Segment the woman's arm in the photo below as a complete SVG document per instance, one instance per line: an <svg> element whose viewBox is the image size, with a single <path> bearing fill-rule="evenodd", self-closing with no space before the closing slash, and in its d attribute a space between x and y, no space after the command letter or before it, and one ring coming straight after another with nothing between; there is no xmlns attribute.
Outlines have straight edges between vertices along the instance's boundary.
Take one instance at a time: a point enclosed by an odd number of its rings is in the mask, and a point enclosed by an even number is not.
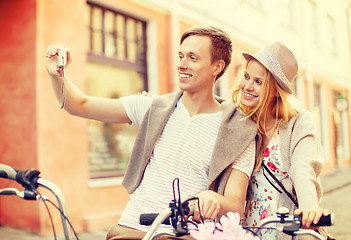
<svg viewBox="0 0 351 240"><path fill-rule="evenodd" d="M319 201L322 195L322 189L319 177L320 174L324 165L324 161L321 144L317 133L317 129L312 115L308 110L303 110L300 114L295 123L292 134L291 147L291 165L289 173L292 182L296 193L299 205L299 209L294 213L303 215L303 219L302 221L304 226L309 227L312 222L318 222L322 214L327 214L328 210L321 209L319 205Z"/></svg>
<svg viewBox="0 0 351 240"><path fill-rule="evenodd" d="M232 169L226 185L224 196L211 190L207 190L200 193L195 197L199 198L201 213L204 219L210 219L219 218L224 215L228 212L238 212L241 216L243 215L249 178L246 174L236 169ZM193 220L200 220L200 216L198 211L197 204L195 206Z"/></svg>
<svg viewBox="0 0 351 240"><path fill-rule="evenodd" d="M224 215L228 212L238 212L242 216L244 211L244 207L246 199L246 195L249 182L249 177L251 174L254 167L255 159L255 149L256 143L254 139L247 148L234 162L230 171L225 187L223 195L209 190L200 193L196 196L199 197L201 213L205 219L214 219L215 217L219 218ZM195 207L194 220L200 220L198 211Z"/></svg>

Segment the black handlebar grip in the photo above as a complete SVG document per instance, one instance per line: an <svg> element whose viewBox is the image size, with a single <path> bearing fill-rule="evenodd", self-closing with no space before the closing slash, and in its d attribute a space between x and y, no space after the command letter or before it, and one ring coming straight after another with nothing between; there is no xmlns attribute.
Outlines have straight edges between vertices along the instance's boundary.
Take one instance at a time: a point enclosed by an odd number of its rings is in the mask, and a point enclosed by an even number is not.
<svg viewBox="0 0 351 240"><path fill-rule="evenodd" d="M1 191L0 194L1 195L17 195L16 191L9 189L5 189Z"/></svg>
<svg viewBox="0 0 351 240"><path fill-rule="evenodd" d="M158 215L157 213L143 213L145 214L141 214L139 218L139 223L142 225L147 225L147 226L151 225ZM168 218L164 220L162 224L170 225L170 219Z"/></svg>
<svg viewBox="0 0 351 240"><path fill-rule="evenodd" d="M317 224L313 224L312 222L311 226L330 226L334 225L334 220L335 216L334 214L330 214L326 216L322 215L318 223Z"/></svg>
<svg viewBox="0 0 351 240"><path fill-rule="evenodd" d="M9 166L4 164L0 164L0 176L1 178L5 178L13 180L16 180L16 177L18 170L13 168Z"/></svg>
<svg viewBox="0 0 351 240"><path fill-rule="evenodd" d="M37 181L39 177L40 171L33 169L22 170L18 170L9 166L4 164L0 164L0 177L9 179L14 180L20 184L27 189L28 188L35 188L35 190L38 186Z"/></svg>

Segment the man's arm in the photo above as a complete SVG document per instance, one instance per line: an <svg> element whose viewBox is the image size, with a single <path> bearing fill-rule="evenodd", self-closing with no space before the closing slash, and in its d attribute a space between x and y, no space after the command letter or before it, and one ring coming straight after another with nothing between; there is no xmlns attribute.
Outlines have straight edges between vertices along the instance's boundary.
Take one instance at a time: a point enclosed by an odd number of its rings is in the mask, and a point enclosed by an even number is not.
<svg viewBox="0 0 351 240"><path fill-rule="evenodd" d="M81 117L111 123L131 123L120 100L118 99L113 99L90 96L83 93L74 83L70 81L68 77L64 76L65 98L64 109L70 114ZM56 97L60 102L62 86L62 69L58 67L57 58L58 49L63 48L67 48L67 67L72 60L72 56L70 50L63 45L56 44L48 47L46 54L46 68L49 74Z"/></svg>

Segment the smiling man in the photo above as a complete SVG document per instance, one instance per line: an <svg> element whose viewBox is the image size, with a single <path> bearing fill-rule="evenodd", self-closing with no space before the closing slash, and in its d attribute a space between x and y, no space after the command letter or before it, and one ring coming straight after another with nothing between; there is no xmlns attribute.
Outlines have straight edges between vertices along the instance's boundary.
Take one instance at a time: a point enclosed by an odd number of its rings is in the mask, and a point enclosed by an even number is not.
<svg viewBox="0 0 351 240"><path fill-rule="evenodd" d="M231 61L232 45L230 38L223 30L213 27L201 26L189 29L183 34L180 42L178 70L179 74L179 91L161 96L151 96L136 95L113 99L98 98L85 95L66 78L66 101L64 108L73 115L112 123L127 123L137 125L139 130L123 183L123 185L131 195L126 207L117 224L111 227L107 235L107 239L142 239L149 227L138 224L141 213L159 212L166 208L173 198L172 183L175 178L179 178L181 199L195 196L199 197L201 213L205 219L213 219L222 215L229 211L243 213L248 181L254 166L257 128L255 124L235 110L237 106L231 100L224 102L213 95L215 82L224 73ZM61 84L60 70L57 66L56 54L61 45L55 45L48 48L46 65L58 98ZM172 239L170 226L163 226L159 229ZM195 211L194 220L199 219L199 212ZM71 62L71 54L68 48L68 62Z"/></svg>

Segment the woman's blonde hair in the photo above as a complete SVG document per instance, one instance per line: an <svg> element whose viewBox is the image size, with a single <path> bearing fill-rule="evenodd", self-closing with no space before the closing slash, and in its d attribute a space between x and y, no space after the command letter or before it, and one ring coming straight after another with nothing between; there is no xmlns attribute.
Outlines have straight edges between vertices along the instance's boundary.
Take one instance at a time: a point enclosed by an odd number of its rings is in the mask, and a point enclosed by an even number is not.
<svg viewBox="0 0 351 240"><path fill-rule="evenodd" d="M291 94L282 89L279 85L272 74L265 68L264 80L262 85L259 99L259 103L254 107L248 107L242 104L242 95L240 87L240 82L243 81L243 76L248 64L250 60L249 59L243 69L241 74L239 74L239 78L236 82L232 96L234 102L238 103L239 111L252 120L257 124L258 129L261 134L266 135L269 133L266 130L266 115L270 112L276 117L276 121L274 127L270 132L275 132L280 128L285 126L289 121L293 117L298 114L298 109L290 102L288 98L292 95ZM264 149L263 143L259 151L258 157L255 164L255 168L258 169L261 167ZM275 95L275 101L272 109L269 109L269 100Z"/></svg>

